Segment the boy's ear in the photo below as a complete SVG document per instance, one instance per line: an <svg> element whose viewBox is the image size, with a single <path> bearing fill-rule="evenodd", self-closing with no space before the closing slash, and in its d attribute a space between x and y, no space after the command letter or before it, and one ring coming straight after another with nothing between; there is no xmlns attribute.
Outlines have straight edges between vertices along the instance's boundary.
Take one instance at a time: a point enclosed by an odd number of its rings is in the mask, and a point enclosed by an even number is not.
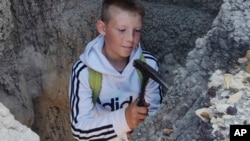
<svg viewBox="0 0 250 141"><path fill-rule="evenodd" d="M99 34L104 35L106 34L105 29L105 23L103 21L99 20L98 22L97 20L96 26L99 33Z"/></svg>

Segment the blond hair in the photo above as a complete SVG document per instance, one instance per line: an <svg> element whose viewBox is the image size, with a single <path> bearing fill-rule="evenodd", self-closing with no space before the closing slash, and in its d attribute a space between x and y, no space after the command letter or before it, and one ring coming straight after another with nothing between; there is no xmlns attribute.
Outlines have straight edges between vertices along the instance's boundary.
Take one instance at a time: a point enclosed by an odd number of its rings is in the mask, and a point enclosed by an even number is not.
<svg viewBox="0 0 250 141"><path fill-rule="evenodd" d="M142 18L143 18L145 14L145 10L144 6L141 2L140 0L103 0L102 7L101 16L101 20L104 22L108 22L110 19L110 15L109 10L110 6L114 6L119 8L125 11L138 13Z"/></svg>

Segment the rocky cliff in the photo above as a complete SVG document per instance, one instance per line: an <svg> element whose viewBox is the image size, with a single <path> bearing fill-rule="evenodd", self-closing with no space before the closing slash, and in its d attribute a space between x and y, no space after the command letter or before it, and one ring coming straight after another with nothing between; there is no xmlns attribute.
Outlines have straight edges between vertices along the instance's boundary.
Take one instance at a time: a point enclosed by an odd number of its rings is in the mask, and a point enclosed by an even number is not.
<svg viewBox="0 0 250 141"><path fill-rule="evenodd" d="M233 73L229 70L234 70L235 66L239 66L238 58L246 56L246 52L250 47L250 36L249 32L250 28L250 1L238 0L224 0L219 12L215 19L214 19L210 30L202 37L197 38L193 49L189 51L183 65L174 71L174 79L171 87L166 93L163 104L155 116L149 118L145 123L135 130L132 138L137 141L154 140L174 140L178 141L197 140L228 140L228 134L224 135L218 132L211 134L211 127L207 128L203 121L195 114L195 111L200 108L205 108L209 102L210 104L214 103L216 106L216 102L209 96L209 85L210 77L218 70L223 70L221 75ZM220 125L228 124L226 120L221 120L221 124L212 127L222 132L225 128ZM218 94L215 98L217 98L218 103L223 103L223 101L232 99L230 95L220 102L221 95ZM240 105L235 107L240 111L245 111ZM234 94L242 91L238 89L233 89ZM245 124L245 122L230 122L232 123ZM248 117L245 115L243 120L248 121ZM245 86L249 88L249 84L247 80ZM211 117L207 116L213 120L212 114ZM245 94L249 99L249 95ZM238 101L235 98L234 101ZM216 121L210 121L213 123ZM209 129L207 132L206 128Z"/></svg>
<svg viewBox="0 0 250 141"><path fill-rule="evenodd" d="M95 27L95 23L99 16L101 2L98 0L62 0L58 1L26 0L1 0L0 6L0 101L9 108L17 120L31 128L39 135L42 141L57 141L62 140L73 141L71 134L69 122L69 109L67 92L69 75L71 65L83 50L85 45L93 38L97 35ZM208 0L200 1L186 0L185 2L173 0L162 1L143 0L147 11L142 39L142 44L144 48L156 54L160 61L161 71L166 81L170 84L171 88L165 95L164 101L156 116L148 118L133 134L132 140L156 140L164 138L162 133L167 129L173 129L172 139L180 141L187 139L196 139L200 138L199 129L201 120L194 113L195 110L202 107L202 102L206 95L208 79L213 70L220 68L225 69L231 65L237 57L242 56L246 49L249 48L249 31L250 27L249 14L249 1L239 0L223 0L218 1Z"/></svg>

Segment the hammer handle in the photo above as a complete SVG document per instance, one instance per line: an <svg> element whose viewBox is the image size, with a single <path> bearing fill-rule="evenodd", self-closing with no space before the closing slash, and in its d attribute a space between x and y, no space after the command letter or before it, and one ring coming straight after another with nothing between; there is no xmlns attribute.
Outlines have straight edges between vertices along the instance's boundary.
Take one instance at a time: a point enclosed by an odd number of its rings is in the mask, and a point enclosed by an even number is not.
<svg viewBox="0 0 250 141"><path fill-rule="evenodd" d="M144 99L145 94L145 90L147 83L147 82L149 78L150 77L144 76L143 76L141 84L141 90L139 95L139 99L137 105L137 106L142 107L146 106L145 105L145 97Z"/></svg>

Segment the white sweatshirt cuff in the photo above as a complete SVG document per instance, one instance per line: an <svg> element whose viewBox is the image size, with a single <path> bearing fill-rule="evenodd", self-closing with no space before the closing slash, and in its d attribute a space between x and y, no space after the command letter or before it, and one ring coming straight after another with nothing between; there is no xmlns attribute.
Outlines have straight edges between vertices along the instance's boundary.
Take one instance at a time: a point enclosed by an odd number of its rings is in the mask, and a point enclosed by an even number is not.
<svg viewBox="0 0 250 141"><path fill-rule="evenodd" d="M125 108L121 108L123 109L120 109L113 113L115 113L113 120L114 118L113 123L113 125L115 129L116 134L119 136L124 135L124 133L131 131L132 129L131 130L127 123L125 113Z"/></svg>

